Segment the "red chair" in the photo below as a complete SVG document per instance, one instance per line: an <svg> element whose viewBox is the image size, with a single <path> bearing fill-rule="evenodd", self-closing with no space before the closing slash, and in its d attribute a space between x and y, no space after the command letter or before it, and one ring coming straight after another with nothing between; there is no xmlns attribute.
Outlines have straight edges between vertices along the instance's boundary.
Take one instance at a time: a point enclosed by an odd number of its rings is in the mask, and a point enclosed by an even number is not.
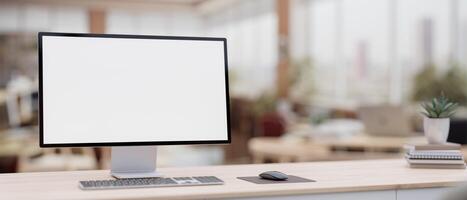
<svg viewBox="0 0 467 200"><path fill-rule="evenodd" d="M261 117L260 122L260 130L261 136L272 137L278 137L285 133L285 122L283 118L277 113L266 113Z"/></svg>

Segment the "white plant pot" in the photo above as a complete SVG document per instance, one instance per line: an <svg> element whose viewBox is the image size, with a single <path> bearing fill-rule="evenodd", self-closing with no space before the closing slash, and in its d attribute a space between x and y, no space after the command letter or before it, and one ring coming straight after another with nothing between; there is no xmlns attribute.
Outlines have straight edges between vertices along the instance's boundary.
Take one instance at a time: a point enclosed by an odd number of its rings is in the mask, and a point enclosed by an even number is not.
<svg viewBox="0 0 467 200"><path fill-rule="evenodd" d="M448 118L429 118L425 117L423 125L424 125L424 132L425 136L430 144L445 144L447 141L450 125L450 119Z"/></svg>

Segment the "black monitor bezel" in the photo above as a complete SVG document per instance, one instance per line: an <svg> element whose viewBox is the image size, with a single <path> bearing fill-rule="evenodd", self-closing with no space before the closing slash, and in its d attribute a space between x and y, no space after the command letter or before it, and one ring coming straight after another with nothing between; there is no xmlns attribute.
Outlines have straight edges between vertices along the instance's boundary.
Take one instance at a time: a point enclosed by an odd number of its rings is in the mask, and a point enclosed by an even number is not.
<svg viewBox="0 0 467 200"><path fill-rule="evenodd" d="M227 144L231 143L231 131L230 108L229 82L228 69L227 46L227 42L226 38L214 37L199 37L177 36L166 36L144 35L109 34L70 33L54 32L38 32L38 51L39 67L38 71L39 83L39 123L40 147L92 147L115 146L136 146L159 145L184 145L207 144ZM42 41L43 36L74 37L112 38L133 39L151 39L174 40L190 40L213 41L222 41L224 46L225 87L226 93L227 133L227 140L214 140L192 141L152 141L130 142L117 142L95 143L57 143L45 144L44 141L43 102L43 84Z"/></svg>

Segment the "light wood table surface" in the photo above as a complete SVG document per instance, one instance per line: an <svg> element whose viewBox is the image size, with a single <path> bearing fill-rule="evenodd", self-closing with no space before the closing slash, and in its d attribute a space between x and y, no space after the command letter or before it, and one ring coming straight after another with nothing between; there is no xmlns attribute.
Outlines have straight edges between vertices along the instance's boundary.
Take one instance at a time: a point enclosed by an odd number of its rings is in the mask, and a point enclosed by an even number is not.
<svg viewBox="0 0 467 200"><path fill-rule="evenodd" d="M467 180L467 171L459 169L448 170L438 169L414 169L408 168L405 160L401 159L391 160L340 161L328 162L237 165L173 168L163 168L159 171L170 177L183 176L214 175L227 182L223 185L183 187L149 188L88 191L78 189L78 181L94 179L110 179L109 170L32 173L0 174L0 199L13 199L17 200L28 199L59 199L63 200L70 199L209 199L275 196L280 195L314 195L326 193L346 192L391 191L403 189L438 188L456 185L461 181ZM272 184L260 185L236 179L241 176L255 176L264 171L277 170L288 174L316 180L318 182L279 184Z"/></svg>
<svg viewBox="0 0 467 200"><path fill-rule="evenodd" d="M249 143L249 149L253 157L254 163L261 163L265 160L270 160L278 162L287 162L296 161L301 162L305 161L328 160L370 159L379 158L396 158L401 157L404 145L409 144L426 144L427 142L423 136L405 137L395 137L373 136L363 134L355 136L342 138L327 138L305 139L299 138L295 139L275 137L260 137L252 138ZM345 152L349 149L358 149L364 152ZM467 147L463 147L462 151L467 153ZM339 151L330 151L332 150L341 150Z"/></svg>
<svg viewBox="0 0 467 200"><path fill-rule="evenodd" d="M318 143L336 148L361 148L369 150L384 150L386 149L401 150L405 144L423 144L427 143L425 137L421 136L414 136L406 137L396 136L392 137L386 136L373 136L365 134L361 134L346 138L318 138L310 141L314 143Z"/></svg>
<svg viewBox="0 0 467 200"><path fill-rule="evenodd" d="M41 149L40 149L38 145L39 141L39 137L37 127L31 127L29 128L21 128L8 130L4 131L0 131L0 156L14 156L31 155L39 153Z"/></svg>

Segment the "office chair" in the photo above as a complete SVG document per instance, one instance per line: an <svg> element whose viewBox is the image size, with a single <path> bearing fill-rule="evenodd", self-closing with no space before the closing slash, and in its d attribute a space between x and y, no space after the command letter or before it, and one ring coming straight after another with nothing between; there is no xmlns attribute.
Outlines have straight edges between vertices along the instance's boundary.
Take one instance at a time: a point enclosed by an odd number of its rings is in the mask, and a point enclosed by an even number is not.
<svg viewBox="0 0 467 200"><path fill-rule="evenodd" d="M8 113L7 106L4 101L3 103L0 103L0 132L8 129L10 126Z"/></svg>

